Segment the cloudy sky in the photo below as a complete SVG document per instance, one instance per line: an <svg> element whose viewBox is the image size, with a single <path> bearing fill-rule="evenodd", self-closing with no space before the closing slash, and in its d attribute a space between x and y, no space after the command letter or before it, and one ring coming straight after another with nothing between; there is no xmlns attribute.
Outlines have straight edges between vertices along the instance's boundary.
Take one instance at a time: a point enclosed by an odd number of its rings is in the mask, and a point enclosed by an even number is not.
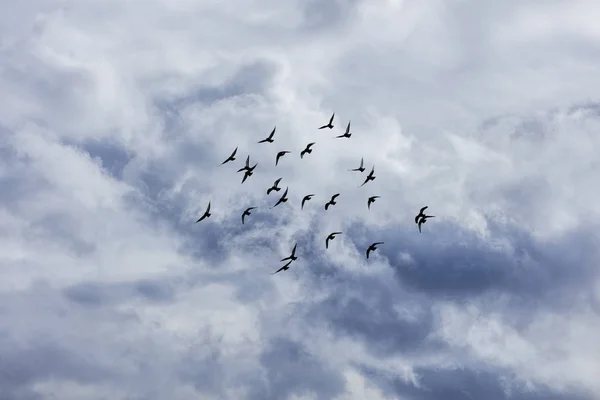
<svg viewBox="0 0 600 400"><path fill-rule="evenodd" d="M461 0L164 0L133 1L15 0L6 2L0 17L0 396L4 400L62 399L369 400L600 400L599 156L600 142L600 4L591 1ZM289 202L270 210L279 196L265 191L280 176L282 188L289 187ZM271 275L297 242L299 258L288 271ZM434 216L419 234L413 218L424 204ZM248 154L259 166L243 185L239 170ZM376 241L384 242L368 261L364 256L367 245ZM335 193L340 193L338 204L325 213L323 205ZM352 120L352 138L333 139ZM300 160L299 153L308 142L316 142L313 153ZM373 165L378 179L358 188ZM334 130L316 130L335 112ZM342 232L325 252L325 237L332 231ZM195 225L210 200L212 217ZM276 126L275 143L257 145ZM258 207L242 226L241 213L248 206ZM292 151L275 167L275 154L282 149ZM236 162L218 166L238 146ZM366 173L351 172L364 156ZM300 211L303 195L316 194ZM367 197L382 196L367 210Z"/></svg>

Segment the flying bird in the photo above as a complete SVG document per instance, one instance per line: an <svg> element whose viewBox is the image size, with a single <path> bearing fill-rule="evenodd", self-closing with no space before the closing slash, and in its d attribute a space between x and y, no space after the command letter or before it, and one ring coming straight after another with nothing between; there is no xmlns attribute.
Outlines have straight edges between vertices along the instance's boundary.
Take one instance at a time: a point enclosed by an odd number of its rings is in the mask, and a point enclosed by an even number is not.
<svg viewBox="0 0 600 400"><path fill-rule="evenodd" d="M304 206L306 201L307 201L311 200L314 195L315 194L311 194L304 196L303 200L302 198L301 208L302 210Z"/></svg>
<svg viewBox="0 0 600 400"><path fill-rule="evenodd" d="M245 170L249 170L250 169L249 162L249 158L250 156L248 155L246 160L245 162L245 166L239 169L237 172L241 172Z"/></svg>
<svg viewBox="0 0 600 400"><path fill-rule="evenodd" d="M211 216L210 211L211 206L211 202L209 200L208 206L205 212L204 213L196 222L197 223L205 219L210 217Z"/></svg>
<svg viewBox="0 0 600 400"><path fill-rule="evenodd" d="M428 207L429 206L425 206L421 208L418 215L415 217L415 221L416 225L418 223L420 218L425 216L424 212Z"/></svg>
<svg viewBox="0 0 600 400"><path fill-rule="evenodd" d="M228 162L231 162L235 160L235 156L237 152L238 148L237 146L235 149L229 157L224 161L220 164L222 165Z"/></svg>
<svg viewBox="0 0 600 400"><path fill-rule="evenodd" d="M290 153L290 151L281 151L279 153L278 151L276 158L276 162L275 164L277 167L279 159L286 154Z"/></svg>
<svg viewBox="0 0 600 400"><path fill-rule="evenodd" d="M366 178L362 185L360 185L360 187L364 186L368 181L374 181L376 177L374 175L374 167L373 165L372 169Z"/></svg>
<svg viewBox="0 0 600 400"><path fill-rule="evenodd" d="M308 144L305 149L301 151L300 155L301 159L302 159L305 154L310 154L312 153L312 149L311 148L315 143L316 142L312 142Z"/></svg>
<svg viewBox="0 0 600 400"><path fill-rule="evenodd" d="M361 173L365 171L364 164L364 160L365 159L361 158L360 166L357 168L349 170L350 171L356 171L361 172Z"/></svg>
<svg viewBox="0 0 600 400"><path fill-rule="evenodd" d="M243 179L241 183L243 184L246 180L248 177L253 175L253 170L256 168L257 164L257 162L253 167L249 168L245 171Z"/></svg>
<svg viewBox="0 0 600 400"><path fill-rule="evenodd" d="M288 187L286 187L286 189L282 196L277 202L274 206L270 207L273 208L279 205L280 204L288 201L288 198L286 197L288 192Z"/></svg>
<svg viewBox="0 0 600 400"><path fill-rule="evenodd" d="M293 261L297 260L298 257L295 255L297 246L297 244L295 244L295 245L290 256L287 257L280 260L281 261L286 261L288 260Z"/></svg>
<svg viewBox="0 0 600 400"><path fill-rule="evenodd" d="M271 274L275 274L279 272L284 271L289 269L289 266L292 262L292 260L291 260L288 262L283 266L279 269L273 273Z"/></svg>
<svg viewBox="0 0 600 400"><path fill-rule="evenodd" d="M333 122L335 114L336 113L333 113L327 125L322 126L319 128L317 129L323 129L327 128L332 129L334 127Z"/></svg>
<svg viewBox="0 0 600 400"><path fill-rule="evenodd" d="M337 204L335 200L340 194L338 193L339 194L334 194L329 202L325 204L325 210L329 210L328 209L330 205L335 205Z"/></svg>
<svg viewBox="0 0 600 400"><path fill-rule="evenodd" d="M341 232L332 232L326 239L326 249L328 249L328 245L329 241L334 239L336 235L341 234L343 233Z"/></svg>
<svg viewBox="0 0 600 400"><path fill-rule="evenodd" d="M279 182L283 179L282 178L278 178L274 183L273 186L268 189L267 190L267 195L268 195L273 191L277 191L277 192L281 190L278 186Z"/></svg>
<svg viewBox="0 0 600 400"><path fill-rule="evenodd" d="M248 207L243 213L241 217L242 221L242 224L246 223L245 222L245 216L250 216L251 214L250 210L256 209L256 207Z"/></svg>
<svg viewBox="0 0 600 400"><path fill-rule="evenodd" d="M276 127L273 128L275 129L273 129L268 137L258 142L259 143L264 143L269 142L267 143L272 143L274 142L273 137L275 133L276 129Z"/></svg>
<svg viewBox="0 0 600 400"><path fill-rule="evenodd" d="M419 232L421 233L421 225L425 223L428 218L432 218L436 216L423 215L425 216L422 216L419 222L418 223Z"/></svg>
<svg viewBox="0 0 600 400"><path fill-rule="evenodd" d="M337 138L349 138L351 137L350 128L350 122L349 122L346 129L345 133L336 137Z"/></svg>
<svg viewBox="0 0 600 400"><path fill-rule="evenodd" d="M385 243L383 242L375 242L368 247L366 251L366 258L369 259L369 256L371 251L375 251L377 249L377 245L380 245Z"/></svg>
<svg viewBox="0 0 600 400"><path fill-rule="evenodd" d="M372 196L368 198L368 209L370 209L370 205L375 202L376 199L380 198L380 196Z"/></svg>

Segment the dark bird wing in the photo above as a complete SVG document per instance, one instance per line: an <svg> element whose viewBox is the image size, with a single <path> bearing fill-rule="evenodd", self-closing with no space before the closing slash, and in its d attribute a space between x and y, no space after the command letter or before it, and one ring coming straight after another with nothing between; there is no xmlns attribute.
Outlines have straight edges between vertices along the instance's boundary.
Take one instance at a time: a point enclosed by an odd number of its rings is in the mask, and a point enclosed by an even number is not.
<svg viewBox="0 0 600 400"><path fill-rule="evenodd" d="M273 273L271 274L275 274L284 270L287 270L292 261L290 261L287 263L279 269Z"/></svg>
<svg viewBox="0 0 600 400"><path fill-rule="evenodd" d="M286 187L286 189L283 194L282 198L285 198L287 196L288 192L288 187Z"/></svg>
<svg viewBox="0 0 600 400"><path fill-rule="evenodd" d="M276 179L273 185L275 187L277 187L280 182L281 182L282 178L278 178L277 181Z"/></svg>
<svg viewBox="0 0 600 400"><path fill-rule="evenodd" d="M329 202L325 204L325 210L329 210L328 209L331 204L330 202Z"/></svg>
<svg viewBox="0 0 600 400"><path fill-rule="evenodd" d="M244 175L243 179L241 183L243 184L247 179L250 175L251 173L248 172L250 171L246 171Z"/></svg>
<svg viewBox="0 0 600 400"><path fill-rule="evenodd" d="M339 196L341 195L338 193L336 194L335 194L331 197L331 201L335 201L335 199Z"/></svg>
<svg viewBox="0 0 600 400"><path fill-rule="evenodd" d="M351 123L349 120L349 122L346 129L345 134L348 134L350 130L350 127Z"/></svg>
<svg viewBox="0 0 600 400"><path fill-rule="evenodd" d="M238 148L237 146L232 153L221 165L222 165L230 161L234 161L233 160L237 152Z"/></svg>
<svg viewBox="0 0 600 400"><path fill-rule="evenodd" d="M366 258L369 259L370 252L372 251L372 247L370 246L369 246L366 251Z"/></svg>
<svg viewBox="0 0 600 400"><path fill-rule="evenodd" d="M297 245L296 243L293 249L290 257L296 256L295 255L297 247Z"/></svg>
<svg viewBox="0 0 600 400"><path fill-rule="evenodd" d="M335 113L333 113L329 121L329 125L330 125L332 124L334 119Z"/></svg>
<svg viewBox="0 0 600 400"><path fill-rule="evenodd" d="M421 232L421 225L422 225L424 221L422 218L418 223L418 227L420 234Z"/></svg>
<svg viewBox="0 0 600 400"><path fill-rule="evenodd" d="M429 206L425 206L421 208L419 214L423 214L424 212L428 207Z"/></svg>
<svg viewBox="0 0 600 400"><path fill-rule="evenodd" d="M210 210L211 203L210 200L207 208L203 215L195 222L197 223L207 218L209 214Z"/></svg>
<svg viewBox="0 0 600 400"><path fill-rule="evenodd" d="M369 179L368 175L367 177L363 183L363 184L360 185L360 187L364 186L369 180Z"/></svg>
<svg viewBox="0 0 600 400"><path fill-rule="evenodd" d="M273 139L274 133L275 135L276 127L275 125L274 129L273 129L268 137L268 139Z"/></svg>
<svg viewBox="0 0 600 400"><path fill-rule="evenodd" d="M364 159L365 158L361 157L361 161L359 169L363 168L364 166Z"/></svg>

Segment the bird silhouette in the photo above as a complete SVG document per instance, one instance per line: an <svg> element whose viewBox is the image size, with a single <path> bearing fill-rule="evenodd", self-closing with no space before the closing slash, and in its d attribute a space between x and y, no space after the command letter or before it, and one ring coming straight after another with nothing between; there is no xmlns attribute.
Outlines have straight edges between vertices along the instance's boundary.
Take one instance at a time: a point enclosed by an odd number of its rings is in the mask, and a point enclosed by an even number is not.
<svg viewBox="0 0 600 400"><path fill-rule="evenodd" d="M286 264L276 271L271 274L275 274L280 272L283 271L284 271L289 269L289 265L293 262L292 261L291 259L290 261L286 263Z"/></svg>
<svg viewBox="0 0 600 400"><path fill-rule="evenodd" d="M249 168L245 171L244 176L241 183L243 184L246 180L248 177L253 175L253 171L256 167L257 166L257 162L253 167Z"/></svg>
<svg viewBox="0 0 600 400"><path fill-rule="evenodd" d="M330 201L329 202L325 204L325 210L328 210L329 206L337 204L335 200L340 194L338 193L332 196Z"/></svg>
<svg viewBox="0 0 600 400"><path fill-rule="evenodd" d="M242 224L246 223L245 222L245 216L250 216L251 214L250 210L256 209L256 207L248 207L243 213L241 217L242 221Z"/></svg>
<svg viewBox="0 0 600 400"><path fill-rule="evenodd" d="M280 204L288 201L288 198L286 197L288 192L288 187L286 187L286 189L282 196L281 197L274 206L270 207L273 208L279 205Z"/></svg>
<svg viewBox="0 0 600 400"><path fill-rule="evenodd" d="M250 156L248 155L246 160L245 162L245 166L239 169L237 172L241 172L245 170L249 170L250 168L249 164Z"/></svg>
<svg viewBox="0 0 600 400"><path fill-rule="evenodd" d="M268 189L267 190L267 195L268 195L273 191L277 191L277 192L281 190L278 186L278 185L282 179L283 178L279 178L274 182L273 186Z"/></svg>
<svg viewBox="0 0 600 400"><path fill-rule="evenodd" d="M326 249L328 249L328 247L329 241L334 239L336 235L341 234L343 233L341 232L332 232L326 239Z"/></svg>
<svg viewBox="0 0 600 400"><path fill-rule="evenodd" d="M305 149L301 151L300 155L301 159L302 159L305 154L310 154L312 153L312 149L311 148L315 143L316 142L312 142L308 144Z"/></svg>
<svg viewBox="0 0 600 400"><path fill-rule="evenodd" d="M282 151L278 152L276 158L276 162L275 164L277 167L279 159L285 155L286 154L290 153L290 151Z"/></svg>
<svg viewBox="0 0 600 400"><path fill-rule="evenodd" d="M346 129L345 133L341 135L335 137L338 138L349 138L351 137L350 128L350 122L349 122Z"/></svg>
<svg viewBox="0 0 600 400"><path fill-rule="evenodd" d="M421 225L425 223L428 218L432 218L436 216L423 215L425 216L422 216L419 222L418 223L419 232L421 233Z"/></svg>
<svg viewBox="0 0 600 400"><path fill-rule="evenodd" d="M370 209L370 205L375 202L376 199L381 197L379 196L372 196L368 198L368 209Z"/></svg>
<svg viewBox="0 0 600 400"><path fill-rule="evenodd" d="M425 206L421 208L418 215L415 217L415 221L416 225L418 223L420 218L425 216L424 212L428 207L429 206Z"/></svg>
<svg viewBox="0 0 600 400"><path fill-rule="evenodd" d="M364 164L364 160L361 156L361 159L360 166L357 168L349 170L350 171L356 171L361 172L361 173L365 171Z"/></svg>
<svg viewBox="0 0 600 400"><path fill-rule="evenodd" d="M268 142L269 143L273 143L274 141L273 137L275 133L276 129L276 127L274 127L269 136L266 138L258 142L259 143L264 143Z"/></svg>
<svg viewBox="0 0 600 400"><path fill-rule="evenodd" d="M323 129L327 128L332 129L334 127L333 122L335 114L336 113L333 113L328 123L329 124L324 125L317 129Z"/></svg>
<svg viewBox="0 0 600 400"><path fill-rule="evenodd" d="M228 162L231 162L235 160L235 156L238 150L238 147L235 148L235 149L229 157L224 161L220 164L222 165Z"/></svg>
<svg viewBox="0 0 600 400"><path fill-rule="evenodd" d="M211 216L210 211L211 206L211 202L209 201L206 211L204 213L196 222L197 223L205 219L210 217Z"/></svg>
<svg viewBox="0 0 600 400"><path fill-rule="evenodd" d="M360 187L364 186L368 181L374 181L376 177L374 175L374 167L373 165L372 169L366 178L362 185L360 185Z"/></svg>
<svg viewBox="0 0 600 400"><path fill-rule="evenodd" d="M288 260L293 261L297 260L297 256L295 255L297 247L297 244L294 245L291 255L287 257L280 260L280 261L284 261Z"/></svg>
<svg viewBox="0 0 600 400"><path fill-rule="evenodd" d="M309 194L305 196L304 197L302 200L301 206L301 210L302 210L305 204L305 202L311 200L314 195L315 194Z"/></svg>
<svg viewBox="0 0 600 400"><path fill-rule="evenodd" d="M377 249L377 245L380 245L385 243L383 242L375 242L368 247L366 251L366 258L369 259L369 256L371 251L375 251Z"/></svg>

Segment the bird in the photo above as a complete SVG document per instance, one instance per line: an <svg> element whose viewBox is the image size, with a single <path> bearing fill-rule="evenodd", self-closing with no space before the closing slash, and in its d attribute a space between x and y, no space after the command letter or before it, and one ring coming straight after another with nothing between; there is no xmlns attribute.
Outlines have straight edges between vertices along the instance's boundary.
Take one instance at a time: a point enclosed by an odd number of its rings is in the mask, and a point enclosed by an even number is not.
<svg viewBox="0 0 600 400"><path fill-rule="evenodd" d="M248 177L253 175L253 170L256 168L257 164L257 163L252 167L247 169L245 172L243 179L241 183L243 184Z"/></svg>
<svg viewBox="0 0 600 400"><path fill-rule="evenodd" d="M418 223L419 232L421 233L421 225L425 223L427 219L428 218L432 218L436 216L423 215L425 216L422 216L419 222Z"/></svg>
<svg viewBox="0 0 600 400"><path fill-rule="evenodd" d="M290 261L286 263L286 264L276 271L271 274L275 274L279 272L284 271L289 269L289 265L293 262L292 261L291 259Z"/></svg>
<svg viewBox="0 0 600 400"><path fill-rule="evenodd" d="M330 205L335 205L337 204L335 200L340 194L338 193L332 196L330 201L329 202L325 204L325 210L329 210L328 209Z"/></svg>
<svg viewBox="0 0 600 400"><path fill-rule="evenodd" d="M250 156L248 155L246 160L245 162L245 166L239 169L237 172L242 172L242 171L250 169L249 162L249 158Z"/></svg>
<svg viewBox="0 0 600 400"><path fill-rule="evenodd" d="M322 126L319 128L317 129L322 129L327 128L332 129L334 127L333 122L335 114L336 113L333 113L327 125Z"/></svg>
<svg viewBox="0 0 600 400"><path fill-rule="evenodd" d="M418 215L415 217L415 221L416 225L418 223L420 218L425 216L424 212L428 207L429 206L425 206L421 208Z"/></svg>
<svg viewBox="0 0 600 400"><path fill-rule="evenodd" d="M264 143L268 142L269 143L273 143L274 141L273 137L275 133L276 129L276 127L275 126L271 132L268 137L258 142L259 143Z"/></svg>
<svg viewBox="0 0 600 400"><path fill-rule="evenodd" d="M374 175L374 165L371 171L366 178L362 185L360 185L360 187L364 186L368 181L372 181L375 180L376 177Z"/></svg>
<svg viewBox="0 0 600 400"><path fill-rule="evenodd" d="M281 190L282 189L278 187L279 182L283 179L282 178L278 178L274 183L273 186L268 189L267 190L267 195L268 195L273 191L277 191L277 192Z"/></svg>
<svg viewBox="0 0 600 400"><path fill-rule="evenodd" d="M380 245L385 243L383 242L375 242L368 247L366 251L366 258L369 259L369 256L371 251L375 251L377 249L377 245Z"/></svg>
<svg viewBox="0 0 600 400"><path fill-rule="evenodd" d="M208 206L205 212L204 213L196 222L197 223L205 219L210 217L211 216L210 211L211 206L211 202L209 200Z"/></svg>
<svg viewBox="0 0 600 400"><path fill-rule="evenodd" d="M302 159L305 154L310 154L312 153L312 149L311 148L315 143L316 142L312 142L308 144L305 149L301 151L300 155L301 159Z"/></svg>
<svg viewBox="0 0 600 400"><path fill-rule="evenodd" d="M381 197L379 196L372 196L368 198L368 209L370 209L370 205L375 202L376 199Z"/></svg>
<svg viewBox="0 0 600 400"><path fill-rule="evenodd" d="M250 216L251 214L250 210L256 209L256 207L248 207L243 213L241 217L242 221L242 224L246 223L245 222L245 216Z"/></svg>
<svg viewBox="0 0 600 400"><path fill-rule="evenodd" d="M288 153L290 153L290 151L282 151L278 152L276 158L276 162L275 164L277 167L279 159L283 156Z"/></svg>
<svg viewBox="0 0 600 400"><path fill-rule="evenodd" d="M341 234L343 233L341 232L332 232L326 239L326 249L328 249L328 245L329 241L334 239L336 235Z"/></svg>
<svg viewBox="0 0 600 400"><path fill-rule="evenodd" d="M293 261L297 260L298 257L295 255L297 247L297 244L294 245L291 255L287 257L280 260L281 261L286 261L288 260Z"/></svg>
<svg viewBox="0 0 600 400"><path fill-rule="evenodd" d="M302 210L304 206L306 201L307 201L311 200L314 195L315 194L311 194L304 196L303 200L302 198L301 208Z"/></svg>
<svg viewBox="0 0 600 400"><path fill-rule="evenodd" d="M349 170L350 171L356 171L361 172L361 173L365 171L364 164L364 160L361 156L361 159L360 166L357 168Z"/></svg>
<svg viewBox="0 0 600 400"><path fill-rule="evenodd" d="M287 196L286 198L288 191L288 187L286 187L286 189L282 196L277 202L274 206L270 207L273 208L280 204L288 201Z"/></svg>
<svg viewBox="0 0 600 400"><path fill-rule="evenodd" d="M228 162L231 162L235 160L235 156L237 152L238 148L237 146L235 149L229 157L224 161L220 164L222 165Z"/></svg>
<svg viewBox="0 0 600 400"><path fill-rule="evenodd" d="M350 122L349 122L346 129L345 133L336 137L337 138L349 138L351 137L350 128Z"/></svg>

